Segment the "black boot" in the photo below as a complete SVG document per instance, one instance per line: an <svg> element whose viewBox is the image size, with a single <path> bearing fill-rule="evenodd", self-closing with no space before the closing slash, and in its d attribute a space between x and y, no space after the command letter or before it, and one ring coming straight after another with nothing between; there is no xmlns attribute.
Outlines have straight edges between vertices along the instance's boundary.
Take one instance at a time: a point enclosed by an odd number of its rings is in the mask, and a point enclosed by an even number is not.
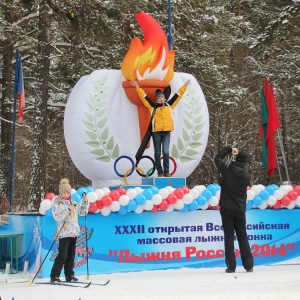
<svg viewBox="0 0 300 300"><path fill-rule="evenodd" d="M71 276L65 276L66 281L69 282L75 282L79 280L73 275Z"/></svg>
<svg viewBox="0 0 300 300"><path fill-rule="evenodd" d="M51 280L50 278L51 283L61 282L62 281L58 278L60 277L51 277Z"/></svg>

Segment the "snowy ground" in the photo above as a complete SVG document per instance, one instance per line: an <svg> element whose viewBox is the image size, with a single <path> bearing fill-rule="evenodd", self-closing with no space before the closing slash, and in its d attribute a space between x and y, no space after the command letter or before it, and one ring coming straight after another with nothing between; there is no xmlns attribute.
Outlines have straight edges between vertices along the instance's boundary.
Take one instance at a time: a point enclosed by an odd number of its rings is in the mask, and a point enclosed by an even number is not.
<svg viewBox="0 0 300 300"><path fill-rule="evenodd" d="M137 300L144 299L153 299L157 300L162 299L179 300L199 299L204 300L209 299L232 300L236 299L243 300L251 299L252 300L264 300L273 299L279 300L288 299L286 300L300 299L300 277L299 273L300 265L296 264L292 265L262 266L255 267L254 273L246 273L242 267L238 267L236 273L232 274L228 274L224 272L224 268L214 268L190 269L186 268L177 270L150 271L96 275L90 275L91 282L104 282L110 278L110 283L104 287L92 285L88 289L68 287L34 284L31 287L28 283L32 278L27 282L19 283L4 283L4 275L0 275L0 295L1 300L11 300L14 296L14 300L57 300L88 300L107 299L111 300L120 299ZM22 275L9 275L8 282L15 280L20 280ZM37 278L35 282L43 282L50 280ZM81 275L77 277L84 281L86 276Z"/></svg>

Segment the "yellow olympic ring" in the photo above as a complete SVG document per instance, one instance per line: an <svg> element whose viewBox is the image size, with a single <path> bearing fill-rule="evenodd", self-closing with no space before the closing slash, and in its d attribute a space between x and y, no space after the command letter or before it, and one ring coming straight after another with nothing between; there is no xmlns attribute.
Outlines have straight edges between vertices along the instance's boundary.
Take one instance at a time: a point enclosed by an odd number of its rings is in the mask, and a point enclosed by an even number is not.
<svg viewBox="0 0 300 300"><path fill-rule="evenodd" d="M128 173L132 171L132 168L131 168L127 170L124 175L124 181L125 185L129 185L129 184L127 180L127 175L130 174ZM145 175L144 171L140 168L136 167L134 167L134 170L137 170L144 175Z"/></svg>

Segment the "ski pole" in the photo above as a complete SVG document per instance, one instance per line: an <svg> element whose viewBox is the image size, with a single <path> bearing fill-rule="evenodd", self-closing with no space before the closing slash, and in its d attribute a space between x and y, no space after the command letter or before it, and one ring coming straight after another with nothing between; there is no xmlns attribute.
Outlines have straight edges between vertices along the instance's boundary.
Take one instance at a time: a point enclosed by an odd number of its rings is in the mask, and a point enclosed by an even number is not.
<svg viewBox="0 0 300 300"><path fill-rule="evenodd" d="M87 275L86 280L90 281L88 280L90 280L89 275L89 271L88 256L89 256L88 253L88 246L87 231L87 212L85 212L85 231L86 229L85 233L86 251L87 269ZM86 197L86 193L83 193L83 197Z"/></svg>
<svg viewBox="0 0 300 300"><path fill-rule="evenodd" d="M56 235L54 240L48 251L39 268L31 282L30 282L27 284L31 286L33 283L38 274L44 263L51 250L57 239L60 233L66 222L69 215L68 215L65 219L63 223L63 224L60 229Z"/></svg>

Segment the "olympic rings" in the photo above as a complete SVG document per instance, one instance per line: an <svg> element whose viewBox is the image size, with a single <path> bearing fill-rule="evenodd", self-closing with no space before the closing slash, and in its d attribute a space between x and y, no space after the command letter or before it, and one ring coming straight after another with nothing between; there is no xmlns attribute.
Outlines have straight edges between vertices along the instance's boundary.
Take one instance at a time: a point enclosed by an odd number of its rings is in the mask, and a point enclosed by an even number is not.
<svg viewBox="0 0 300 300"><path fill-rule="evenodd" d="M132 164L132 168L129 170L132 170L128 173L130 174L126 174L129 176L133 173L134 169L134 161L128 156L123 155L123 156L118 157L115 161L114 166L114 170L116 174L120 177L124 177L126 176L119 173L118 172L116 168L117 163L120 159L124 158L128 159L131 163Z"/></svg>
<svg viewBox="0 0 300 300"><path fill-rule="evenodd" d="M126 185L130 185L129 184L127 180L127 176L129 172L130 174L134 171L132 170L136 170L138 173L138 171L143 174L144 174L144 171L141 169L137 167L134 167L134 169L129 169L125 172L124 177L124 182Z"/></svg>
<svg viewBox="0 0 300 300"><path fill-rule="evenodd" d="M140 160L144 158L146 158L150 159L151 163L152 161L153 167L148 170L145 176L144 171L143 174L140 173L138 169L136 170L139 175L143 177L147 177L146 178L152 175L155 171L155 163L152 157L148 156L142 156ZM135 165L137 167L138 163L137 161Z"/></svg>
<svg viewBox="0 0 300 300"><path fill-rule="evenodd" d="M176 172L177 168L177 165L175 159L173 157L169 156L169 159L173 162L174 168L174 170L169 174L172 175ZM161 160L164 158L162 157L159 159Z"/></svg>

